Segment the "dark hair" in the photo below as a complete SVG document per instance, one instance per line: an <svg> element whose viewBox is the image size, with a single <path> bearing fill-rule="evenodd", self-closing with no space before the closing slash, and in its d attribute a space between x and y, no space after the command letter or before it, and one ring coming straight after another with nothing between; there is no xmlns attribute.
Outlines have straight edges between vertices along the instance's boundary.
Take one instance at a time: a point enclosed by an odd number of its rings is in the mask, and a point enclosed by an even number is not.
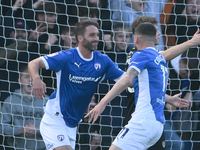
<svg viewBox="0 0 200 150"><path fill-rule="evenodd" d="M142 23L138 25L135 29L135 35L139 35L143 36L147 37L145 36L150 37L156 37L156 33L157 31L155 27L152 23Z"/></svg>
<svg viewBox="0 0 200 150"><path fill-rule="evenodd" d="M157 19L155 17L145 16L140 16L138 17L133 21L132 26L132 33L134 34L135 33L135 29L139 24L144 23L150 23L154 24L154 25L158 23Z"/></svg>
<svg viewBox="0 0 200 150"><path fill-rule="evenodd" d="M85 31L86 27L91 26L91 25L97 27L99 30L99 24L95 21L87 19L84 20L77 23L75 29L74 27L74 31L76 39L77 39L78 35L82 35L82 37L85 33Z"/></svg>
<svg viewBox="0 0 200 150"><path fill-rule="evenodd" d="M28 64L24 64L20 66L19 72L24 72L28 70Z"/></svg>
<svg viewBox="0 0 200 150"><path fill-rule="evenodd" d="M19 74L18 78L22 78L21 77L23 73L28 73L28 64L22 64L19 69Z"/></svg>

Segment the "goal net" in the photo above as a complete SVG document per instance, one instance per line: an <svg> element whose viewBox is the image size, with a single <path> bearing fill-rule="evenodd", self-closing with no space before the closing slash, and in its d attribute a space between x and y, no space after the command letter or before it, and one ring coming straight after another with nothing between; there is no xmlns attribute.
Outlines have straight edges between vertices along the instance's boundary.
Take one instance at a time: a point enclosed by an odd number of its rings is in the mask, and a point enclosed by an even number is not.
<svg viewBox="0 0 200 150"><path fill-rule="evenodd" d="M159 43L156 47L157 50L162 51L191 39L199 27L200 23L199 19L200 3L198 0L76 0L34 0L30 1L20 0L0 0L0 11L0 98L1 102L0 117L0 149L46 149L39 131L39 124L43 114L43 106L46 101L34 102L35 98L32 92L23 94L19 89L26 85L28 91L31 89L30 81L23 82L17 78L22 77L24 67L32 60L38 57L75 47L78 45L73 31L77 22L86 19L91 19L95 20L99 23L100 29L98 51L109 56L122 70L126 70L128 56L134 47L131 26L132 22L139 16L146 16L155 17L158 21L157 27L161 34L159 38ZM166 123L164 128L165 140L160 145L169 149L178 148L184 150L192 150L197 149L200 145L200 128L199 119L200 101L199 80L200 76L199 72L200 66L199 61L200 55L198 46L189 49L181 55L168 62L169 79L166 93L172 96L182 92L181 98L187 99L190 103L189 109L177 109L166 103L165 112ZM94 125L89 124L87 119L82 119L77 128L76 150L92 149L93 150L107 150L123 127L127 124L135 107L134 96L134 90L126 90L116 97L112 102L107 105L105 110L100 116ZM87 111L93 108L106 94L116 82L107 80L100 83ZM47 89L47 98L56 90L56 77L54 72L42 69L40 72L42 80L46 83ZM34 133L24 134L25 130L30 131L35 128ZM46 146L51 148L51 145Z"/></svg>

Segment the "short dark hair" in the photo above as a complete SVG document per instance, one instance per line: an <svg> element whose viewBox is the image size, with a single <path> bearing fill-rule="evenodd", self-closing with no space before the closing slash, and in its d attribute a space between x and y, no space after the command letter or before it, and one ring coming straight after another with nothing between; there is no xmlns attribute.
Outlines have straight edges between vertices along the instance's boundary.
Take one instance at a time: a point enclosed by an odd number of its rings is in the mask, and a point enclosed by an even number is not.
<svg viewBox="0 0 200 150"><path fill-rule="evenodd" d="M20 67L19 72L19 78L21 78L21 77L24 73L28 73L28 65L26 64L24 64Z"/></svg>
<svg viewBox="0 0 200 150"><path fill-rule="evenodd" d="M141 38L148 40L147 39L150 41L154 40L154 36L156 39L156 35L157 31L154 25L150 23L142 23L138 25L135 29L135 35L142 36Z"/></svg>
<svg viewBox="0 0 200 150"><path fill-rule="evenodd" d="M138 17L133 21L132 26L132 33L134 34L135 33L135 29L139 24L144 23L150 23L154 24L154 25L158 23L157 19L155 17L145 16L140 16Z"/></svg>
<svg viewBox="0 0 200 150"><path fill-rule="evenodd" d="M85 34L86 28L87 27L92 25L98 28L99 30L99 24L95 21L87 19L84 20L77 23L75 28L74 29L75 36L77 39L78 35L82 35L83 36Z"/></svg>

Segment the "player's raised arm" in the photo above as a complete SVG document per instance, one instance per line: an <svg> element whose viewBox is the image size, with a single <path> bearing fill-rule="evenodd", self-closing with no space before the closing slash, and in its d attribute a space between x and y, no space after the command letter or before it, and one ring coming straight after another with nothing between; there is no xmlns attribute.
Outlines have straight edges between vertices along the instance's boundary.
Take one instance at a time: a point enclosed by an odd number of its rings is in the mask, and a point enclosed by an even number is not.
<svg viewBox="0 0 200 150"><path fill-rule="evenodd" d="M199 29L198 29L191 39L183 43L172 47L164 51L159 52L164 56L164 57L166 61L169 61L181 54L188 49L194 46L196 46L200 45L200 38Z"/></svg>
<svg viewBox="0 0 200 150"><path fill-rule="evenodd" d="M132 87L133 85L133 80L138 74L138 72L133 68L129 68L123 77L118 80L112 88L103 98L98 105L95 106L85 117L85 118L90 116L89 123L94 123L97 119L99 115L103 112L107 104L114 99L114 98L128 87Z"/></svg>
<svg viewBox="0 0 200 150"><path fill-rule="evenodd" d="M33 81L32 84L33 82L33 89L35 97L39 99L43 99L44 96L45 98L46 89L46 85L41 79L39 73L39 69L41 68L45 68L45 66L41 58L36 58L38 59L35 59L30 62L29 61L28 67L29 73Z"/></svg>

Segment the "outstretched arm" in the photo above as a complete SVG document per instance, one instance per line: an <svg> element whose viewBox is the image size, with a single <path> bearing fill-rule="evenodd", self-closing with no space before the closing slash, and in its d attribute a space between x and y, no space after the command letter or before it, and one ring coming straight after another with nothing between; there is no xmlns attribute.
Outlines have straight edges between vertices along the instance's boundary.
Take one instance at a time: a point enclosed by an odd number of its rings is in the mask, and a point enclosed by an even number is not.
<svg viewBox="0 0 200 150"><path fill-rule="evenodd" d="M35 97L39 99L43 99L44 96L45 98L46 89L46 85L41 79L39 73L39 69L41 68L45 68L45 66L41 58L36 58L38 59L35 59L30 62L29 61L28 67L29 73L33 81L33 89Z"/></svg>
<svg viewBox="0 0 200 150"><path fill-rule="evenodd" d="M166 61L169 61L178 56L188 49L194 46L196 46L200 45L200 38L199 29L198 29L191 39L183 43L172 47L164 51L159 52L164 56L164 57Z"/></svg>
<svg viewBox="0 0 200 150"><path fill-rule="evenodd" d="M84 117L88 117L90 116L89 122L90 122L94 123L97 119L98 117L103 111L108 103L114 99L114 98L128 87L131 86L132 88L133 84L133 80L138 74L138 73L135 69L131 68L129 68L123 77L118 80L113 87L103 98L98 105L97 105Z"/></svg>
<svg viewBox="0 0 200 150"><path fill-rule="evenodd" d="M179 97L183 94L181 93L178 94L174 95L175 96L170 96L166 94L165 95L166 102L170 104L175 107L182 108L189 108L189 104L190 105L188 100L186 100Z"/></svg>

